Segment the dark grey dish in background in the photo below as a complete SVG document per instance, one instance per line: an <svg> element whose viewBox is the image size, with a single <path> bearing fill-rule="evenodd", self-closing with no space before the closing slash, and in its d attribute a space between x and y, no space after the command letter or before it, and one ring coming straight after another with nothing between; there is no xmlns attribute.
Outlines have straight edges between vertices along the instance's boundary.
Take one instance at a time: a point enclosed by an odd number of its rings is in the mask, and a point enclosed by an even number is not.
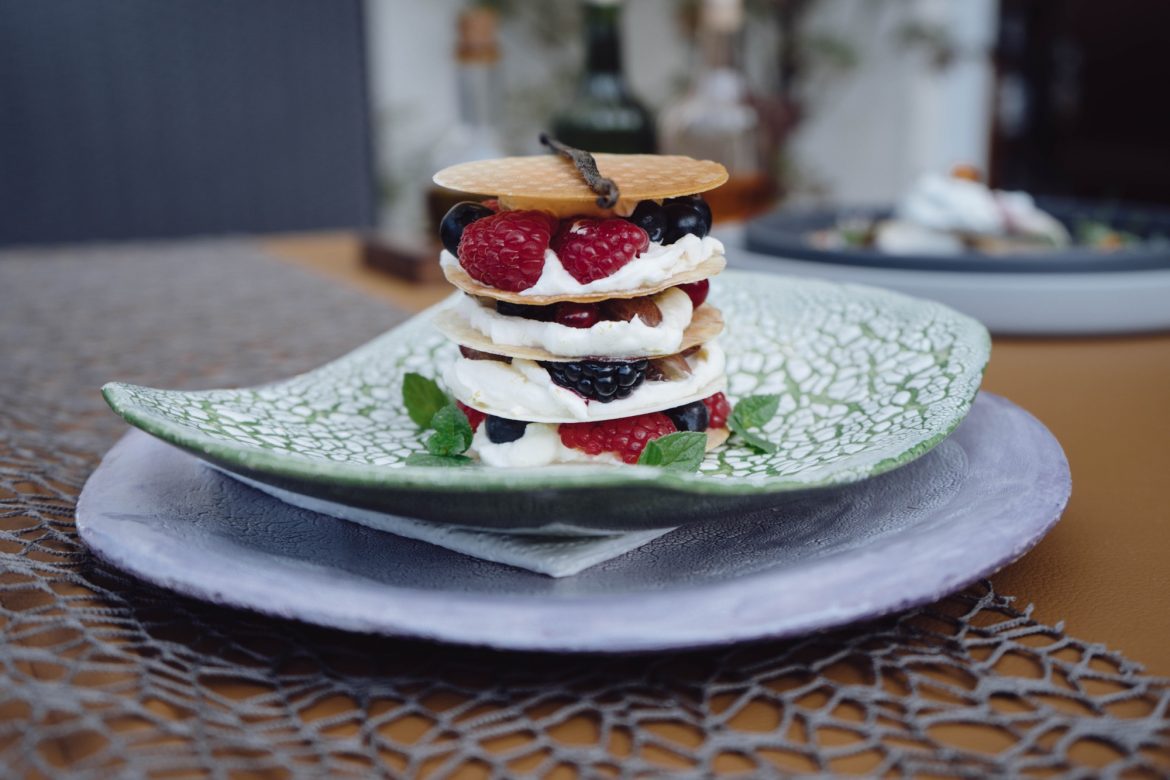
<svg viewBox="0 0 1170 780"><path fill-rule="evenodd" d="M834 227L843 219L878 219L890 217L892 208L827 208L823 207L780 209L749 222L745 231L745 248L752 252L791 259L874 268L890 268L939 271L1045 273L1082 273L1132 271L1170 268L1170 209L1123 205L1059 198L1037 198L1037 205L1057 218L1075 235L1078 224L1084 221L1103 223L1115 230L1135 234L1148 243L1109 251L1078 246L1036 252L992 255L974 252L952 255L908 255L890 254L870 248L822 249L810 243L809 234Z"/></svg>

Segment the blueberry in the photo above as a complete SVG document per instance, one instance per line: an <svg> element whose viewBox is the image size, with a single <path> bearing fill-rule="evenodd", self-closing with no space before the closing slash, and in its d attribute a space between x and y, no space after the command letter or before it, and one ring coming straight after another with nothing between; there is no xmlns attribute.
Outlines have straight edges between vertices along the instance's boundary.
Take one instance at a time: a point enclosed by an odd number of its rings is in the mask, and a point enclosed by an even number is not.
<svg viewBox="0 0 1170 780"><path fill-rule="evenodd" d="M709 233L713 220L711 208L702 196L698 194L683 196L667 199L664 204L681 203L686 203L694 206L699 209L700 214L702 215Z"/></svg>
<svg viewBox="0 0 1170 780"><path fill-rule="evenodd" d="M677 202L668 204L664 208L667 218L667 228L664 240L664 244L672 244L687 234L695 234L701 238L707 235L710 225L705 219L700 209L692 203Z"/></svg>
<svg viewBox="0 0 1170 780"><path fill-rule="evenodd" d="M701 401L697 401L664 412L672 420L679 431L695 431L699 432L706 431L709 425L709 413L705 404Z"/></svg>
<svg viewBox="0 0 1170 780"><path fill-rule="evenodd" d="M485 422L487 436L492 443L501 444L515 441L523 437L528 423L523 421L519 421L487 415Z"/></svg>
<svg viewBox="0 0 1170 780"><path fill-rule="evenodd" d="M553 318L555 311L555 306L542 306L512 303L505 301L496 301L496 309L498 313L508 316L514 316L541 321L549 321Z"/></svg>
<svg viewBox="0 0 1170 780"><path fill-rule="evenodd" d="M459 243L465 228L473 222L486 217L492 216L495 212L479 203L464 201L454 205L443 218L440 224L440 235L441 241L446 250L452 254L458 256Z"/></svg>
<svg viewBox="0 0 1170 780"><path fill-rule="evenodd" d="M661 242L666 232L667 220L663 207L652 200L645 200L638 203L633 213L626 219L645 230L651 242Z"/></svg>

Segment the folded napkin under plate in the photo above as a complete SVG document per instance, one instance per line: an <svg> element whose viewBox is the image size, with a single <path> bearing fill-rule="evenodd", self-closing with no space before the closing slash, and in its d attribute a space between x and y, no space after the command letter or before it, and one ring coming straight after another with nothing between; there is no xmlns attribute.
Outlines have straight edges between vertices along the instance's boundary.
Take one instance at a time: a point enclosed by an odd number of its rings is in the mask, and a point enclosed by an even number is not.
<svg viewBox="0 0 1170 780"><path fill-rule="evenodd" d="M607 535L572 535L569 529L546 528L543 533L502 533L438 524L349 506L279 489L221 469L215 470L292 506L349 521L399 536L429 543L469 556L496 563L505 564L556 578L574 575L592 566L618 557L668 533L675 529L658 529ZM549 533L564 529L564 534Z"/></svg>

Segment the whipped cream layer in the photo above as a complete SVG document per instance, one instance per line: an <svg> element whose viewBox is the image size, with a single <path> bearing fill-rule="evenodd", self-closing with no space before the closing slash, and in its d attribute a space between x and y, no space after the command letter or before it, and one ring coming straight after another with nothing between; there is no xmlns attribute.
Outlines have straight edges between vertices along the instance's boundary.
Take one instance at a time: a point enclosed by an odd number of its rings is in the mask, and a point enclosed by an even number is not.
<svg viewBox="0 0 1170 780"><path fill-rule="evenodd" d="M605 403L589 400L568 389L554 383L546 370L533 360L514 359L510 364L497 361L460 358L448 367L445 376L446 385L461 402L488 414L514 420L555 423L614 419L667 409L705 398L725 388L725 354L716 342L709 342L687 359L692 371L691 376L671 381L644 381L628 397Z"/></svg>
<svg viewBox="0 0 1170 780"><path fill-rule="evenodd" d="M631 321L601 321L589 328L574 328L554 322L546 322L501 314L494 309L480 304L473 297L465 296L456 303L455 309L466 318L471 327L498 345L541 348L552 354L567 357L642 357L674 354L680 350L684 333L692 320L693 308L689 295L676 288L672 288L652 297L662 315L662 322L652 327L636 315Z"/></svg>
<svg viewBox="0 0 1170 780"><path fill-rule="evenodd" d="M550 248L545 251L545 261L542 275L533 286L520 292L521 296L584 295L590 294L636 290L661 284L675 276L693 269L715 256L724 255L724 246L720 241L710 236L701 238L692 234L687 234L670 245L651 243L646 250L610 276L584 284L577 281L565 270L556 252ZM457 257L443 249L439 262L445 267L459 264Z"/></svg>
<svg viewBox="0 0 1170 780"><path fill-rule="evenodd" d="M486 433L486 425L481 425L474 436L469 452L479 458L486 465L494 467L535 467L556 464L579 463L593 463L617 465L624 463L616 454L608 452L592 455L576 449L567 447L561 442L557 424L543 423L531 423L526 427L524 435L515 441L497 444L490 441Z"/></svg>
<svg viewBox="0 0 1170 780"><path fill-rule="evenodd" d="M1029 235L1045 238L1060 246L1070 243L1069 233L1059 221L1036 206L1032 197L1026 193L993 190L981 182L936 174L928 174L921 177L899 202L895 212L896 218L933 231L966 233L987 236Z"/></svg>

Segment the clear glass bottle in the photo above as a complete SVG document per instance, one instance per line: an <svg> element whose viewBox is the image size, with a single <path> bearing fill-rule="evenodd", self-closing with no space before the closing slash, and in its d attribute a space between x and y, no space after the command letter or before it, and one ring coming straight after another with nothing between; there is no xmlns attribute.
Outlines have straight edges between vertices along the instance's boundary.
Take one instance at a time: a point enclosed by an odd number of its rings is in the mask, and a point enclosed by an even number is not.
<svg viewBox="0 0 1170 780"><path fill-rule="evenodd" d="M456 45L458 114L456 122L448 128L434 150L431 169L435 171L457 163L505 156L498 126L498 111L502 101L497 65L500 54L497 39L497 13L491 8L476 7L463 11L458 18L458 36ZM427 209L430 235L437 235L439 223L450 207L459 201L471 199L468 195L432 185L427 191Z"/></svg>
<svg viewBox="0 0 1170 780"><path fill-rule="evenodd" d="M764 165L760 115L750 101L746 80L740 67L741 37L744 20L742 0L703 0L700 12L698 35L698 62L691 84L683 97L663 110L660 125L660 143L662 152L718 161L727 167L730 177L727 184L705 195L716 218L740 219L762 210L770 202L772 187Z"/></svg>
<svg viewBox="0 0 1170 780"><path fill-rule="evenodd" d="M572 101L551 122L553 136L568 145L594 152L635 153L652 153L656 151L656 131L652 114L632 93L623 73L620 25L622 6L618 0L589 0L584 3L585 68Z"/></svg>

